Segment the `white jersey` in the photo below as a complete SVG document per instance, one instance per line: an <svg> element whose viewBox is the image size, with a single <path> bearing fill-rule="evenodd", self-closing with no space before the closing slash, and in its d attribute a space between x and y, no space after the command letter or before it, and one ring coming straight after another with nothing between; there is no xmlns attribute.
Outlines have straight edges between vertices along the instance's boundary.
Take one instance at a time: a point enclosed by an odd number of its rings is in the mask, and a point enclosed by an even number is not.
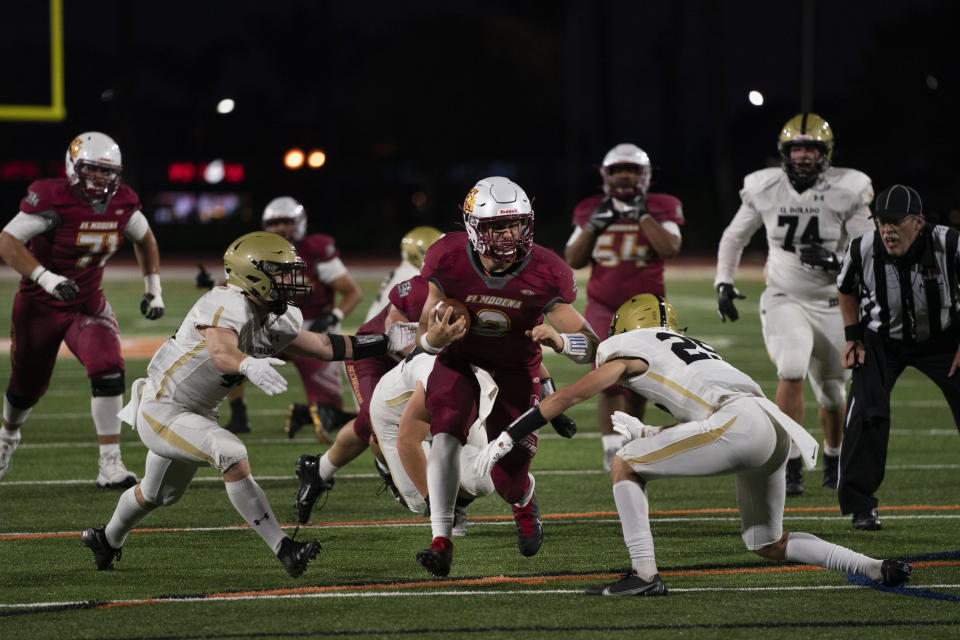
<svg viewBox="0 0 960 640"><path fill-rule="evenodd" d="M837 296L835 274L799 263L799 246L818 244L835 253L842 253L852 239L874 230L868 206L873 198L872 182L864 173L852 169L829 167L820 177L815 185L801 193L796 192L784 171L779 168L769 168L747 175L740 193L742 204L723 234L718 251L717 272L714 285L733 282L743 249L761 225L765 226L768 251L765 273L767 287L808 299L831 299Z"/></svg>
<svg viewBox="0 0 960 640"><path fill-rule="evenodd" d="M395 425L399 425L402 414L409 398L413 395L417 382L421 383L426 390L428 379L432 370L436 356L425 353L420 353L400 363L380 378L374 391L370 402L371 420L380 423Z"/></svg>
<svg viewBox="0 0 960 640"><path fill-rule="evenodd" d="M412 278L420 273L419 269L406 261L402 261L398 266L389 272L382 281L379 290L370 307L364 319L364 323L368 321L381 312L383 308L389 304L389 292L398 284Z"/></svg>
<svg viewBox="0 0 960 640"><path fill-rule="evenodd" d="M648 364L648 370L619 383L655 403L657 407L667 411L681 422L705 420L722 405L738 397L763 397L762 389L751 378L723 360L712 348L700 341L664 328L646 328L615 335L600 343L597 353L597 366L617 358L641 358Z"/></svg>
<svg viewBox="0 0 960 640"><path fill-rule="evenodd" d="M290 306L282 316L270 314L262 322L255 307L238 287L231 285L216 287L201 297L190 310L174 337L166 341L153 357L148 365L147 374L155 394L151 400L179 404L200 415L215 418L220 404L233 386L244 378L239 374L224 374L214 366L200 329L211 327L231 329L238 334L238 350L255 357L269 357L281 352L300 334L303 322L302 315L299 309Z"/></svg>

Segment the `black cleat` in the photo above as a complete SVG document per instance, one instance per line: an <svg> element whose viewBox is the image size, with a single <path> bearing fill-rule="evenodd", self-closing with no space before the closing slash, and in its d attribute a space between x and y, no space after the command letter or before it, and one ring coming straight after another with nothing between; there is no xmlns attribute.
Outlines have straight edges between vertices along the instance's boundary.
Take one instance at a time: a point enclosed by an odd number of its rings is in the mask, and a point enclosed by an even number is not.
<svg viewBox="0 0 960 640"><path fill-rule="evenodd" d="M886 559L882 561L881 570L882 577L880 581L881 584L888 587L898 587L904 585L909 581L912 571L911 565L901 560L895 559Z"/></svg>
<svg viewBox="0 0 960 640"><path fill-rule="evenodd" d="M606 584L588 586L585 590L586 595L619 596L658 596L667 595L667 589L658 572L650 581L642 580L635 571L631 571L618 581Z"/></svg>
<svg viewBox="0 0 960 640"><path fill-rule="evenodd" d="M802 461L800 457L788 459L785 470L786 482L786 496L801 496L804 492L804 485Z"/></svg>
<svg viewBox="0 0 960 640"><path fill-rule="evenodd" d="M451 570L453 545L449 539L441 537L435 537L429 548L417 552L416 557L417 562L433 575L439 577L444 577L448 575Z"/></svg>
<svg viewBox="0 0 960 640"><path fill-rule="evenodd" d="M314 428L315 437L321 442L326 443L332 443L335 439L337 430L345 424L356 417L357 414L345 412L329 404L321 403L318 402L308 408Z"/></svg>
<svg viewBox="0 0 960 640"><path fill-rule="evenodd" d="M869 510L854 512L852 520L852 524L855 529L868 531L881 530L882 526L878 516L876 507Z"/></svg>
<svg viewBox="0 0 960 640"><path fill-rule="evenodd" d="M394 481L389 468L382 463L375 456L374 460L376 470L384 483L377 491L377 496L385 492L389 491L394 499L400 504L406 508L406 503Z"/></svg>
<svg viewBox="0 0 960 640"><path fill-rule="evenodd" d="M295 403L291 403L288 407L287 413L284 425L284 433L288 439L292 439L301 427L308 424L312 425L313 423L309 406L305 404Z"/></svg>
<svg viewBox="0 0 960 640"><path fill-rule="evenodd" d="M824 454L823 459L823 477L822 488L829 489L836 491L838 487L839 473L839 456L832 456Z"/></svg>
<svg viewBox="0 0 960 640"><path fill-rule="evenodd" d="M304 524L308 522L315 503L318 498L323 492L328 491L333 487L334 481L333 477L326 481L320 478L318 471L319 457L305 454L298 458L295 472L300 481L295 501L295 505L299 523Z"/></svg>
<svg viewBox="0 0 960 640"><path fill-rule="evenodd" d="M105 526L101 526L84 530L81 536L81 542L93 552L97 570L114 570L113 559L120 560L122 553L122 549L110 547L105 535Z"/></svg>
<svg viewBox="0 0 960 640"><path fill-rule="evenodd" d="M535 492L527 505L521 509L512 504L517 532L517 544L521 554L526 557L533 557L538 551L543 541L543 531L537 499Z"/></svg>
<svg viewBox="0 0 960 640"><path fill-rule="evenodd" d="M277 556L291 577L296 578L300 576L305 570L310 562L317 554L321 548L320 540L315 539L304 542L298 542L286 536L282 541Z"/></svg>

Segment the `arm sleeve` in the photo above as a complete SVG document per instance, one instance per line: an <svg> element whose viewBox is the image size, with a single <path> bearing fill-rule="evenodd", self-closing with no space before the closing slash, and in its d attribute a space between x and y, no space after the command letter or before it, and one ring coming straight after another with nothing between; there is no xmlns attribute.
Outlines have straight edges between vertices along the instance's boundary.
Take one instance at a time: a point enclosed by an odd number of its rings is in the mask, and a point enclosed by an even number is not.
<svg viewBox="0 0 960 640"><path fill-rule="evenodd" d="M2 229L25 245L32 238L55 228L59 225L59 217L55 212L51 211L36 214L20 212Z"/></svg>
<svg viewBox="0 0 960 640"><path fill-rule="evenodd" d="M319 281L325 284L329 284L341 276L348 272L343 262L338 257L330 260L316 263L315 268L316 276Z"/></svg>
<svg viewBox="0 0 960 640"><path fill-rule="evenodd" d="M762 218L754 208L744 200L734 217L723 233L719 244L717 262L717 271L714 282L715 287L721 283L734 283L734 277L742 255L743 249L749 241L752 236L762 225Z"/></svg>
<svg viewBox="0 0 960 640"><path fill-rule="evenodd" d="M142 211L138 209L131 216L124 229L124 234L125 238L131 241L136 242L142 239L150 229L148 221Z"/></svg>

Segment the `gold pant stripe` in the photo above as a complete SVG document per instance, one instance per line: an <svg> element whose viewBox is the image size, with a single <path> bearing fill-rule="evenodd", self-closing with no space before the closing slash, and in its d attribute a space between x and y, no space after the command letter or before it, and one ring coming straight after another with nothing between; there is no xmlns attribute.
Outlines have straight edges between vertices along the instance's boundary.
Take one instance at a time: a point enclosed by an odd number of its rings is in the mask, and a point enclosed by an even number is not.
<svg viewBox="0 0 960 640"><path fill-rule="evenodd" d="M170 377L187 361L206 347L205 340L203 340L195 347L193 349L182 356L163 374L163 378L159 388L156 394L155 399L159 400L162 396L165 390L166 385Z"/></svg>
<svg viewBox="0 0 960 640"><path fill-rule="evenodd" d="M226 307L220 306L214 316L211 327L217 327L219 319L225 308Z"/></svg>
<svg viewBox="0 0 960 640"><path fill-rule="evenodd" d="M648 464L660 461L678 454L713 443L721 437L733 424L738 417L734 416L721 427L703 433L699 433L673 443L661 449L636 458L627 459L626 462L633 464Z"/></svg>
<svg viewBox="0 0 960 640"><path fill-rule="evenodd" d="M396 406L405 402L413 395L413 391L408 391L392 399L386 400L386 405L390 407Z"/></svg>
<svg viewBox="0 0 960 640"><path fill-rule="evenodd" d="M648 371L646 376L660 383L674 391L694 401L712 412L716 410L716 408L698 396L694 394L677 383L658 374Z"/></svg>
<svg viewBox="0 0 960 640"><path fill-rule="evenodd" d="M172 446L190 455L200 459L205 460L215 467L217 466L214 459L171 430L168 426L161 423L150 416L145 412L141 410L141 415L145 418L152 429L158 436Z"/></svg>

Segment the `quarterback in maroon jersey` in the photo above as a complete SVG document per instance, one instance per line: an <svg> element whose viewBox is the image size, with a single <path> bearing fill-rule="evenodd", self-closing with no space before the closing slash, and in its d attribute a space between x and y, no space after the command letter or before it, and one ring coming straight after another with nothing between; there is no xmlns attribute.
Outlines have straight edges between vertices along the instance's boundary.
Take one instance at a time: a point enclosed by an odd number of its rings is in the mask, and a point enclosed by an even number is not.
<svg viewBox="0 0 960 640"><path fill-rule="evenodd" d="M600 171L603 182L603 193L585 199L576 206L574 213L575 228L565 248L565 260L575 269L591 264L591 273L587 288L587 304L584 315L592 327L605 331L618 307L633 296L644 292L664 296L664 259L677 256L681 245L680 226L684 224L681 202L673 196L648 192L651 174L651 165L648 155L634 144L624 143L615 146L605 155ZM620 386L613 386L598 396L597 406L604 451L604 469L609 470L612 457L622 444L622 437L613 431L610 415L618 409L642 419L646 400Z"/></svg>
<svg viewBox="0 0 960 640"><path fill-rule="evenodd" d="M137 477L124 466L119 450L121 424L117 414L121 409L125 383L117 320L101 288L104 266L125 239L134 243L135 254L144 276L146 290L139 309L150 321L162 317L164 309L158 272L159 264L158 246L135 192L121 181L122 164L119 146L108 136L98 132L85 132L71 142L66 153L66 178L37 180L29 186L18 213L0 232L0 258L23 276L13 306L11 329L11 377L4 397L3 426L0 430L0 479L8 472L12 455L21 440L21 427L35 404L46 392L61 343L65 342L86 369L92 388L91 413L98 436L100 452L97 486L123 489L134 485Z"/></svg>
<svg viewBox="0 0 960 640"><path fill-rule="evenodd" d="M455 500L459 484L459 455L468 430L478 415L479 387L471 365L489 370L500 390L487 422L488 439L493 440L499 435L490 425L505 425L537 403L540 397L541 345L548 346L580 363L591 363L599 339L572 305L577 293L572 270L554 253L533 243L534 211L522 188L504 177L489 177L478 182L468 194L462 207L466 232L449 233L433 244L426 254L422 275L430 281L429 295L420 318L417 343L425 352L439 354L427 384L426 399L433 437L427 471L433 539L429 547L417 553L417 561L435 576L448 575L452 560L452 530ZM527 557L537 553L543 538L533 476L528 471L537 447L537 434L532 433L494 467L491 474L497 493L513 507L520 553ZM434 309L445 296L464 302L472 317L469 332L464 317L453 321L458 332L436 343L431 328L451 321L451 308L439 319ZM551 325L542 324L545 315Z"/></svg>

